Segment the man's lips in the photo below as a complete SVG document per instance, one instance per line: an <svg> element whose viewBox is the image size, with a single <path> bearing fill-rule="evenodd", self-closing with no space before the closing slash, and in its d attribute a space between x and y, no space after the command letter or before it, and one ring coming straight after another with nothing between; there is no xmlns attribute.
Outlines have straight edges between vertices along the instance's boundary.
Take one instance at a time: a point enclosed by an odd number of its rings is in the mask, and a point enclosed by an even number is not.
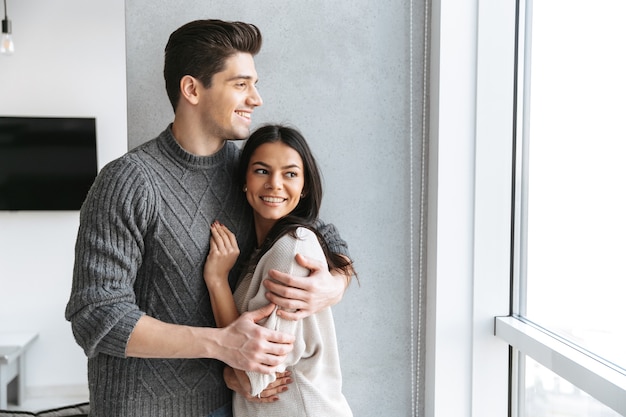
<svg viewBox="0 0 626 417"><path fill-rule="evenodd" d="M239 116L248 120L252 119L251 118L251 112L239 111L240 110L234 112Z"/></svg>

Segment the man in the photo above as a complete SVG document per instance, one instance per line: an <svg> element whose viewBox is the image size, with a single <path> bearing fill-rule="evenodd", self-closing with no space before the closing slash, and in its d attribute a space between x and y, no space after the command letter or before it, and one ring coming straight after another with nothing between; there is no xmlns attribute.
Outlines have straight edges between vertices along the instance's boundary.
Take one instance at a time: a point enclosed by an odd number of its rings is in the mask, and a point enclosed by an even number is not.
<svg viewBox="0 0 626 417"><path fill-rule="evenodd" d="M201 270L208 252L210 224L218 219L236 234L238 242L253 242L251 216L242 192L233 180L240 151L230 140L244 139L249 135L252 113L263 102L256 88L257 77L253 57L261 47L262 37L255 25L214 20L201 20L188 23L172 33L166 47L164 72L166 89L175 114L173 123L160 135L107 165L98 175L81 209L72 291L66 312L76 339L87 355L91 416L230 416L231 393L223 381L223 363L237 369L269 373L276 369L290 351L293 337L263 328L255 323L271 313L272 306L245 314L226 328L216 328ZM338 273L336 277L316 263L300 259L300 263L311 270L315 279L294 277L274 271L267 285L269 301L295 313L282 312L286 319L299 319L340 301L348 279ZM325 229L334 252L347 255L347 249L330 224ZM232 372L228 373L233 389L244 390ZM282 386L264 394L265 401L272 401ZM254 248L241 246L243 260ZM230 279L233 287L238 274L235 270Z"/></svg>

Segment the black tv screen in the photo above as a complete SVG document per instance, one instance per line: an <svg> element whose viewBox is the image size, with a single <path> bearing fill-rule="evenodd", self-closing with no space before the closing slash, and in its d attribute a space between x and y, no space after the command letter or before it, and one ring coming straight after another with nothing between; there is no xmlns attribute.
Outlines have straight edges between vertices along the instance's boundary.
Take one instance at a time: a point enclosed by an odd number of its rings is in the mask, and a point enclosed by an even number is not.
<svg viewBox="0 0 626 417"><path fill-rule="evenodd" d="M58 117L0 117L0 210L78 210L95 178L97 173L96 136L96 118Z"/></svg>

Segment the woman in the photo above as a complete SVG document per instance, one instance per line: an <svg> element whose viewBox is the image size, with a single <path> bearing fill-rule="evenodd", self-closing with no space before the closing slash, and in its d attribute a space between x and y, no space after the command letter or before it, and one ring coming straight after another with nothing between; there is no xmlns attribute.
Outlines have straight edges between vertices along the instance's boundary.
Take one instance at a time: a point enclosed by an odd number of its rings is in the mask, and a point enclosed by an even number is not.
<svg viewBox="0 0 626 417"><path fill-rule="evenodd" d="M322 196L321 176L314 158L303 136L295 129L279 125L267 125L256 130L247 141L242 152L239 169L242 188L253 211L257 248L233 295L228 283L228 273L235 263L239 252L235 237L227 228L216 221L211 228L210 252L205 267L205 278L218 326L226 326L244 312L266 305L265 290L261 284L270 268L300 276L308 276L310 271L296 264L294 258L297 253L326 262L330 268L339 268L353 274L352 267L349 261L328 251L324 240L314 226L317 222ZM284 365L292 381L289 390L281 393L280 401L268 403L251 402L239 394L233 396L233 413L235 417L287 416L334 417L353 416L341 389L342 381L332 311L328 308L307 318L297 321L288 321L277 316L276 309L263 325L297 336L293 348ZM277 376L248 372L252 396L258 396Z"/></svg>

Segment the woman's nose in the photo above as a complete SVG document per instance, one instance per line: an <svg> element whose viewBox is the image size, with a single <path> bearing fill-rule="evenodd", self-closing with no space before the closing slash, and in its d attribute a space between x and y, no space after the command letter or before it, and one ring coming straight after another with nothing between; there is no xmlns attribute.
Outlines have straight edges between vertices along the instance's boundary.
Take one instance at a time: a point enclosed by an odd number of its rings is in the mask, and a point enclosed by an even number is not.
<svg viewBox="0 0 626 417"><path fill-rule="evenodd" d="M282 185L282 184L281 180L279 176L271 176L265 184L265 188L268 189L280 189Z"/></svg>

